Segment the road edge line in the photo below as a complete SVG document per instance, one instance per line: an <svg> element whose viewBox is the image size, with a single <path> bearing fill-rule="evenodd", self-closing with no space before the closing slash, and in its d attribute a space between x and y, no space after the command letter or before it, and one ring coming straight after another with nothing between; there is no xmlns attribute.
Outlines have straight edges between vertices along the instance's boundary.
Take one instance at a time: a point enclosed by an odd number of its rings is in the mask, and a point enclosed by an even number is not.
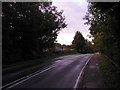
<svg viewBox="0 0 120 90"><path fill-rule="evenodd" d="M87 61L80 72L78 77L74 86L74 90L76 90L76 89L78 86L78 84L80 80L82 74L86 66L92 57L93 55L87 60Z"/></svg>
<svg viewBox="0 0 120 90"><path fill-rule="evenodd" d="M29 79L42 73L54 67L54 65L50 67L42 70L43 71L37 71L28 75L14 81L3 86L2 85L2 89L7 88L5 89L10 88L11 88ZM23 80L21 80L22 78ZM38 73L37 74L37 72L38 72ZM32 76L32 74L33 74L33 75ZM25 78L26 79L24 79L24 78Z"/></svg>

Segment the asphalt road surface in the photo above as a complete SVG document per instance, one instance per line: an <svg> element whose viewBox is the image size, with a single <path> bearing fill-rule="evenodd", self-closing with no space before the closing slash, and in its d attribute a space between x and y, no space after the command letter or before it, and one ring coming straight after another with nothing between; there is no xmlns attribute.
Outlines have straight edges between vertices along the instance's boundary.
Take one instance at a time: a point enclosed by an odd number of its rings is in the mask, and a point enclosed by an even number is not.
<svg viewBox="0 0 120 90"><path fill-rule="evenodd" d="M53 60L50 66L48 66L42 70L38 73L29 77L26 79L20 81L10 86L9 88L75 88L78 83L80 74L81 73L83 68L88 61L89 59L90 61L90 59L93 54L83 54L79 55L71 55L63 56L58 58L57 57L55 61Z"/></svg>

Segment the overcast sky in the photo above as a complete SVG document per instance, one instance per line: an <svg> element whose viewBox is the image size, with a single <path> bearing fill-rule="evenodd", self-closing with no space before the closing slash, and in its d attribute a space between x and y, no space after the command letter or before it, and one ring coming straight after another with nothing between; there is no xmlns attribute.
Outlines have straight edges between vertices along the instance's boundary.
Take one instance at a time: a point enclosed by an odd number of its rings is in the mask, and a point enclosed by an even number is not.
<svg viewBox="0 0 120 90"><path fill-rule="evenodd" d="M60 32L57 38L58 43L69 45L70 45L72 41L76 31L80 31L86 39L91 40L87 35L89 34L89 26L85 25L84 24L85 20L83 20L83 18L85 15L87 11L87 7L88 3L87 4L86 0L58 0L60 1L56 0L51 0L53 1L53 5L56 6L57 6L58 11L63 10L64 10L63 15L64 15L66 19L66 21L67 25L68 23L67 28L63 29Z"/></svg>

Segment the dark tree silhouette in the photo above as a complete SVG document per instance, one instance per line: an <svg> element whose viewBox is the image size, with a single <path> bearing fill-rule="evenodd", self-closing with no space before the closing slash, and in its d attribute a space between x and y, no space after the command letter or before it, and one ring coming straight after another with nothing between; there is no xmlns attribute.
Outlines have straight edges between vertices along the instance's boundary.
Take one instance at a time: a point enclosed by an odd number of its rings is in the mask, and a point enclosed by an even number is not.
<svg viewBox="0 0 120 90"><path fill-rule="evenodd" d="M87 20L86 24L88 24L92 27L90 27L90 32L94 38L94 40L93 40L95 48L100 52L103 53L109 57L120 66L120 58L119 60L120 52L119 54L120 50L120 44L119 46L120 40L120 24L119 26L120 22L120 2L105 2L107 3L93 2L95 3L91 2L91 4L89 1L88 12L86 15L84 19Z"/></svg>
<svg viewBox="0 0 120 90"><path fill-rule="evenodd" d="M72 44L74 44L75 50L78 52L83 52L83 49L85 45L85 40L82 34L78 31L77 31L74 37L74 41L73 39Z"/></svg>
<svg viewBox="0 0 120 90"><path fill-rule="evenodd" d="M62 16L63 11L58 12L55 6L52 6L52 2L40 2L42 3L36 2L16 2L18 3L10 2L3 2L2 5L2 27L3 33L2 31L3 49L3 63L16 62L20 60L24 60L36 58L40 57L41 54L42 56L43 51L54 46L54 43L57 37L58 33L61 29L66 27L65 21L65 17Z"/></svg>

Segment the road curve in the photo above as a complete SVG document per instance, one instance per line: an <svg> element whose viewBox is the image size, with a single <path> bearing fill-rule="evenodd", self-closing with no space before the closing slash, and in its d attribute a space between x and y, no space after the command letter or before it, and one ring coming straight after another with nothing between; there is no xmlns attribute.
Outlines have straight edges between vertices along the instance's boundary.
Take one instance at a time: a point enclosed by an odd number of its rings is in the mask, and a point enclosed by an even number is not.
<svg viewBox="0 0 120 90"><path fill-rule="evenodd" d="M79 75L81 71L85 65L88 60L90 59L93 54L82 54L80 55L69 55L56 58L52 61L51 65L47 67L40 72L27 78L28 79L25 79L14 84L7 88L74 88L78 80Z"/></svg>

